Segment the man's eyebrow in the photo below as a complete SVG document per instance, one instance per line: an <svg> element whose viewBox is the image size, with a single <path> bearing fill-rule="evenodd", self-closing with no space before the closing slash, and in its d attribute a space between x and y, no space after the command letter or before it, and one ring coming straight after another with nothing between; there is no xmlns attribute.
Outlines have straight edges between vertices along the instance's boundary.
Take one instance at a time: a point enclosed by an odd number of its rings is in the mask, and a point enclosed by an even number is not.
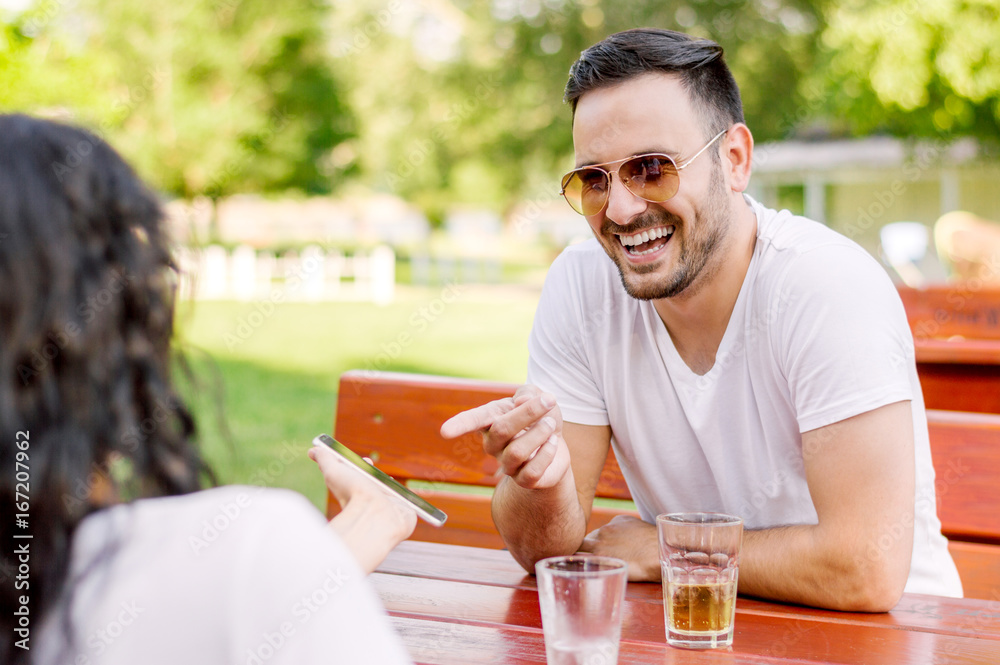
<svg viewBox="0 0 1000 665"><path fill-rule="evenodd" d="M678 153L669 150L657 149L648 149L639 151L618 160L612 160L612 162L587 162L577 163L573 170L588 167L597 166L601 166L608 163L623 161L630 158L643 155L656 154L666 155L675 161L679 159Z"/></svg>

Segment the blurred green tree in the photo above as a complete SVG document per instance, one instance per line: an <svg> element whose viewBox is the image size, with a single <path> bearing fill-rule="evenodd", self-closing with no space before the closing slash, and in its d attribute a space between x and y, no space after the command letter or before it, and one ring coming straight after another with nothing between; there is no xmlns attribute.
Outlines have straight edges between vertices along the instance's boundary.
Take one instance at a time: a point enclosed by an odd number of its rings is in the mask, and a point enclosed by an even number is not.
<svg viewBox="0 0 1000 665"><path fill-rule="evenodd" d="M970 135L994 144L1000 136L1000 2L996 0L883 0L874 3L854 0L829 7L828 26L822 37L823 55L812 90L814 103L826 107L830 126L840 131L858 134L886 132L902 136L948 137Z"/></svg>
<svg viewBox="0 0 1000 665"><path fill-rule="evenodd" d="M41 2L4 29L12 53L0 70L14 81L0 98L3 107L66 117L91 127L112 141L146 178L166 192L186 198L206 195L214 199L234 192L299 190L306 193L325 193L331 190L333 167L330 157L333 147L354 134L353 119L330 65L325 28L328 6L315 0L288 0L277 8L265 0L179 0L167 3L132 2L128 0L83 0L70 4Z"/></svg>
<svg viewBox="0 0 1000 665"><path fill-rule="evenodd" d="M517 202L555 200L558 175L572 164L571 111L560 101L568 69L581 50L616 31L639 26L673 28L720 42L742 90L747 121L759 142L808 134L861 135L873 132L931 136L970 134L984 138L998 136L1000 112L1000 0L882 0L876 2L817 0L501 0L343 0L292 0L275 6L262 0L178 0L172 3L138 3L127 0L38 0L34 7L0 29L0 107L65 115L104 132L155 184L174 195L219 197L242 191L323 193L343 182L399 194L438 220L454 205L490 206L501 213Z"/></svg>
<svg viewBox="0 0 1000 665"><path fill-rule="evenodd" d="M487 2L428 0L407 3L400 0L359 0L334 6L333 50L338 69L343 73L359 123L358 137L337 152L345 161L356 165L368 186L394 192L420 204L433 218L455 203L485 204L501 210L522 199L541 201L558 195L557 174L572 164L571 113L561 100L569 67L583 49L618 30L641 26L673 28L720 41L743 91L748 122L759 140L780 139L793 133L803 120L800 86L815 61L817 37L824 26L820 0L729 1L701 2L638 0L622 3L609 0L494 0Z"/></svg>

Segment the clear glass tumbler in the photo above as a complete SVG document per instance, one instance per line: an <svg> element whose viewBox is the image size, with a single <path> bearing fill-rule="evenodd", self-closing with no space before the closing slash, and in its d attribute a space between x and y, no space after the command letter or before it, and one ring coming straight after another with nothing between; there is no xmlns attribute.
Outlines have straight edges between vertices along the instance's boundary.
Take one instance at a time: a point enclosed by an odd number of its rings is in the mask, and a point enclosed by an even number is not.
<svg viewBox="0 0 1000 665"><path fill-rule="evenodd" d="M545 559L536 563L536 574L548 665L615 665L617 660L628 568L625 561L611 557L572 555Z"/></svg>
<svg viewBox="0 0 1000 665"><path fill-rule="evenodd" d="M743 523L740 517L717 513L673 513L658 515L657 520L667 642L673 646L688 648L713 648L730 646L733 638L739 562Z"/></svg>

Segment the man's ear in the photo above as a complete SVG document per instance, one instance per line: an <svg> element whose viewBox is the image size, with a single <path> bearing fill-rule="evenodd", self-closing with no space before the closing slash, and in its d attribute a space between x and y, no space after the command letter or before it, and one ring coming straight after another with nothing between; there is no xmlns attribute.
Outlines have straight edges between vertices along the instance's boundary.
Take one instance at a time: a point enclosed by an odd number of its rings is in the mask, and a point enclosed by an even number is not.
<svg viewBox="0 0 1000 665"><path fill-rule="evenodd" d="M752 168L752 160L754 141L749 129L744 123L737 123L730 128L723 140L723 159L722 166L727 175L728 183L733 192L744 192L748 186Z"/></svg>

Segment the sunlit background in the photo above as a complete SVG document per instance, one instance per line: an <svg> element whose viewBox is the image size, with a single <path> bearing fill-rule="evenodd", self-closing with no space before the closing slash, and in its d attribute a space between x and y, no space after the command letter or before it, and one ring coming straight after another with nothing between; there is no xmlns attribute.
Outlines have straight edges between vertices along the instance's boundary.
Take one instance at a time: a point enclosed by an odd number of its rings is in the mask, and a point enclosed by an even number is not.
<svg viewBox="0 0 1000 665"><path fill-rule="evenodd" d="M588 235L587 226L558 196L558 176L573 164L569 108L560 101L568 69L583 48L618 30L646 25L676 29L720 41L742 90L747 119L757 143L751 194L771 206L806 214L856 239L881 260L896 281L919 284L969 275L998 279L980 267L1000 249L1000 177L1000 2L946 0L865 2L818 0L695 1L417 0L284 1L0 0L0 111L28 113L86 126L113 144L164 198L185 279L177 336L199 380L186 388L199 413L204 443L224 480L294 487L322 505L322 488L301 454L315 433L331 429L339 373L354 366L522 381L531 319L546 267L564 246ZM970 249L954 239L971 229L979 234Z"/></svg>

